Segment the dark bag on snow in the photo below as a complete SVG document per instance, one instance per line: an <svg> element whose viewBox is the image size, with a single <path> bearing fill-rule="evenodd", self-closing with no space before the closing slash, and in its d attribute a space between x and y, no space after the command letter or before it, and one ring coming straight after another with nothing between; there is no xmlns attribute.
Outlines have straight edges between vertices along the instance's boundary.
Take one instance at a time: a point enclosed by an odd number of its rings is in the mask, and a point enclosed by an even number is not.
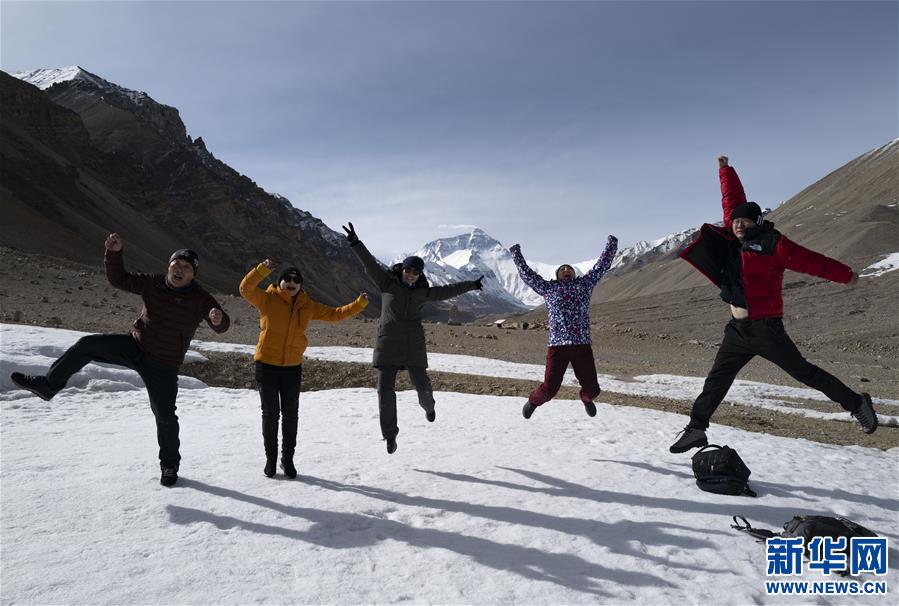
<svg viewBox="0 0 899 606"><path fill-rule="evenodd" d="M848 556L851 537L877 537L875 533L864 527L846 518L814 515L803 516L799 515L784 524L784 531L779 536L786 537L803 537L806 548L806 556L808 556L808 543L814 537L830 537L834 539L841 537L847 537L846 548L843 552Z"/></svg>
<svg viewBox="0 0 899 606"><path fill-rule="evenodd" d="M751 472L734 449L727 446L709 445L699 450L692 458L692 466L697 485L702 490L719 494L757 497L757 493L749 487L748 480Z"/></svg>
<svg viewBox="0 0 899 606"><path fill-rule="evenodd" d="M841 537L846 537L846 548L840 551L846 556L848 562L851 541L852 537L878 537L876 533L846 518L814 515L797 515L783 525L783 532L777 533L765 529L753 528L743 516L733 516L734 524L730 526L739 531L749 534L761 542L774 537L792 538L803 537L804 552L805 558L809 559L809 543L813 537L830 537L834 539ZM843 571L842 576L849 574Z"/></svg>

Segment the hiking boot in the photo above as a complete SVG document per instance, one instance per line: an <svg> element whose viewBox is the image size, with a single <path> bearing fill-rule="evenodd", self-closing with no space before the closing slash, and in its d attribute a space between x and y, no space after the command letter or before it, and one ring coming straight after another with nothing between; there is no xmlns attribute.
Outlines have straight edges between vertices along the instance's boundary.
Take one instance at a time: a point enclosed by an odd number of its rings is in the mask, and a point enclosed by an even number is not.
<svg viewBox="0 0 899 606"><path fill-rule="evenodd" d="M386 447L388 454L393 454L397 450L397 446L396 437L386 439Z"/></svg>
<svg viewBox="0 0 899 606"><path fill-rule="evenodd" d="M591 401L587 402L583 402L585 409L586 413L591 417L596 417L597 411L595 404Z"/></svg>
<svg viewBox="0 0 899 606"><path fill-rule="evenodd" d="M434 422L436 418L436 412L433 408L432 410L426 411L426 415L425 415L428 422Z"/></svg>
<svg viewBox="0 0 899 606"><path fill-rule="evenodd" d="M873 407L871 396L867 393L861 393L861 399L862 401L857 411L850 414L858 420L864 433L869 434L873 433L878 428L878 419Z"/></svg>
<svg viewBox="0 0 899 606"><path fill-rule="evenodd" d="M265 476L270 478L275 476L276 470L276 457L267 457L265 466L263 472Z"/></svg>
<svg viewBox="0 0 899 606"><path fill-rule="evenodd" d="M19 387L30 392L44 400L49 401L54 397L59 390L52 388L48 382L46 376L40 375L27 375L17 372L13 372L10 376L11 380Z"/></svg>
<svg viewBox="0 0 899 606"><path fill-rule="evenodd" d="M292 458L287 456L282 456L280 464L280 467L284 472L287 477L293 479L297 477L297 471L294 465Z"/></svg>
<svg viewBox="0 0 899 606"><path fill-rule="evenodd" d="M676 454L685 452L693 448L708 446L708 441L704 430L692 428L688 425L678 435L682 434L678 440L670 446L669 451Z"/></svg>
<svg viewBox="0 0 899 606"><path fill-rule="evenodd" d="M525 419L529 419L532 415L535 410L536 410L536 406L532 405L529 401L524 404L522 409L522 413Z"/></svg>
<svg viewBox="0 0 899 606"><path fill-rule="evenodd" d="M177 471L178 471L177 467L170 467L161 465L161 471L160 484L167 487L171 487L177 482L178 478Z"/></svg>

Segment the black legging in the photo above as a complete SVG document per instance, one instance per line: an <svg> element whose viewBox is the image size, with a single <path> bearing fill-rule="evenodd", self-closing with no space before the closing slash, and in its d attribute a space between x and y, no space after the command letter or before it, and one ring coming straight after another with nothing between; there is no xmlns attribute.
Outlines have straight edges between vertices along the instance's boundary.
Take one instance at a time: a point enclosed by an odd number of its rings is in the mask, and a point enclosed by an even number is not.
<svg viewBox="0 0 899 606"><path fill-rule="evenodd" d="M255 366L255 376L261 400L263 440L266 458L277 458L278 448L278 434L279 416L283 416L282 427L282 457L289 459L293 457L296 444L298 421L298 403L301 387L302 366L275 366L256 361Z"/></svg>
<svg viewBox="0 0 899 606"><path fill-rule="evenodd" d="M52 364L47 374L48 385L56 389L62 389L71 377L90 362L99 362L123 366L136 371L144 382L149 397L150 405L156 421L159 458L163 466L178 468L180 460L179 422L176 413L176 401L178 390L178 368L166 365L152 359L143 352L130 334L94 334L80 339Z"/></svg>
<svg viewBox="0 0 899 606"><path fill-rule="evenodd" d="M806 360L786 333L781 317L752 320L742 320L732 319L725 327L724 337L701 393L694 402L691 414L690 427L705 430L714 412L727 393L738 373L754 356L758 355L774 363L799 382L818 390L850 412L858 411L862 397L832 375Z"/></svg>
<svg viewBox="0 0 899 606"><path fill-rule="evenodd" d="M379 413L382 436L386 439L394 438L398 432L395 384L396 376L402 367L398 366L380 366L377 386L379 401ZM426 411L433 411L435 404L432 387L426 368L418 366L411 366L407 368L411 380L417 392L420 406Z"/></svg>

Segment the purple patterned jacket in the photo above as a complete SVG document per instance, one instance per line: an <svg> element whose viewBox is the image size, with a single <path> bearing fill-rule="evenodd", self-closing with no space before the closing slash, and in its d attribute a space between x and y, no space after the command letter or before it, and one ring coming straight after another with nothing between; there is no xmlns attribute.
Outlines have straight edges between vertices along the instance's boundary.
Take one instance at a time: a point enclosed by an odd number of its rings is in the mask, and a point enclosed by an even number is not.
<svg viewBox="0 0 899 606"><path fill-rule="evenodd" d="M605 250L593 267L585 275L569 281L545 280L526 264L519 245L514 245L510 250L522 280L537 293L545 298L548 313L549 331L548 346L592 344L589 317L589 303L593 289L609 268L616 253L618 241L616 237L609 235Z"/></svg>

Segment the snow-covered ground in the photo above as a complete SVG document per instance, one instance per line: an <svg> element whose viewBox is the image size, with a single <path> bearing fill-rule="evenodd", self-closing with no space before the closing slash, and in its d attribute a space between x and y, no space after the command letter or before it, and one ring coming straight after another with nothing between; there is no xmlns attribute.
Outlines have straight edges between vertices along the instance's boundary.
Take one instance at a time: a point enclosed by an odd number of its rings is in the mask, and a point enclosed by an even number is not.
<svg viewBox="0 0 899 606"><path fill-rule="evenodd" d="M756 526L775 529L799 513L846 515L889 539L891 563L898 562L899 451L831 446L712 425L712 441L736 447L750 468L759 499L704 494L694 484L688 455L669 455L667 448L684 417L652 410L599 404L596 418L586 417L579 402L556 401L539 410L529 422L520 417L520 399L438 392L436 424L427 424L412 392L399 393L399 451L388 457L379 435L374 389L345 389L302 394L296 481L264 478L258 396L254 391L211 388L183 377L179 401L183 458L179 483L170 489L159 486L154 423L139 379L128 370L89 365L50 403L10 388L9 369L38 370L79 336L71 331L0 325L0 516L0 598L3 604L81 604L410 603L535 604L579 603L648 604L895 604L899 581L893 565L888 576L861 580L886 580L890 596L767 597L765 547L730 528L732 515L743 515ZM480 360L481 372L506 372L500 363ZM833 580L816 572L805 572L803 580Z"/></svg>
<svg viewBox="0 0 899 606"><path fill-rule="evenodd" d="M860 274L861 277L878 277L886 273L899 269L899 252L889 254L882 260L870 265L862 270Z"/></svg>

